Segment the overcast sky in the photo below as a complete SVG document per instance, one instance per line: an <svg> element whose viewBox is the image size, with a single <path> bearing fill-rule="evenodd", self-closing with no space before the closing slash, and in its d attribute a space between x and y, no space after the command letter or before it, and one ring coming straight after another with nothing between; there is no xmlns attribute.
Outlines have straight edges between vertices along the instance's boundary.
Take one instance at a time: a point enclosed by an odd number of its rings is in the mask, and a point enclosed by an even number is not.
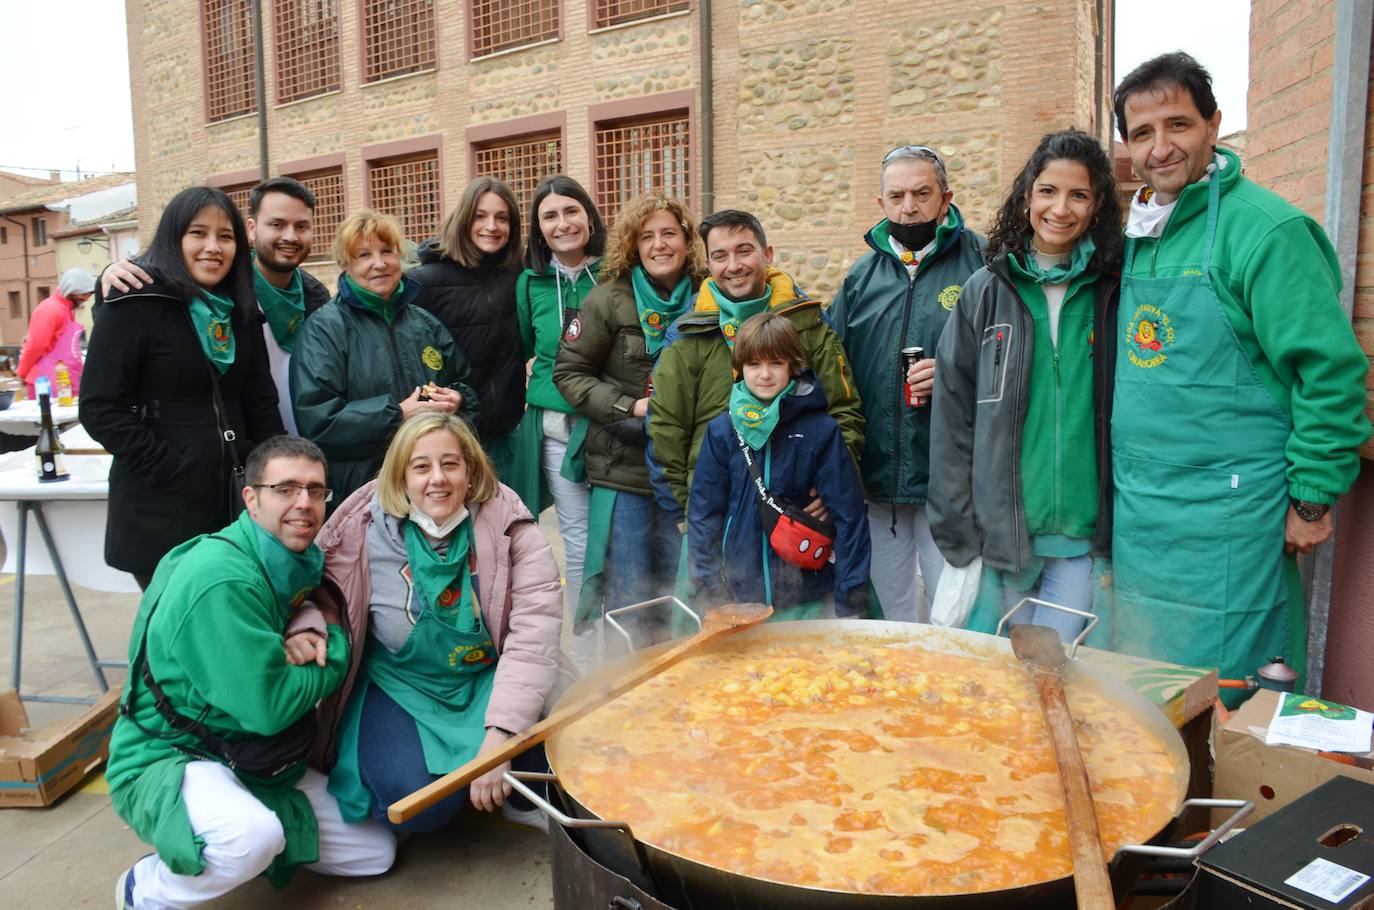
<svg viewBox="0 0 1374 910"><path fill-rule="evenodd" d="M4 104L9 128L0 131L0 169L33 168L22 172L45 177L47 169L62 169L64 179L72 179L78 167L84 173L134 169L124 0L0 0L6 47L0 58L0 84L10 86ZM1162 51L1186 49L1212 71L1223 116L1223 135L1245 127L1248 62L1249 0L1118 0L1116 7L1116 75L1119 79L1137 64ZM192 12L194 0L182 0ZM1155 37L1166 27L1167 37Z"/></svg>

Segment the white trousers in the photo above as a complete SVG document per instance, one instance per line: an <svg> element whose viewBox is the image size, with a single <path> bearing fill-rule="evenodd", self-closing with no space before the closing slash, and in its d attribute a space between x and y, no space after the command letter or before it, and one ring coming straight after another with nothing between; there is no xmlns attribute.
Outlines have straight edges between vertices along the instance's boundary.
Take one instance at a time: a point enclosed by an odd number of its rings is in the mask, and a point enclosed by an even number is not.
<svg viewBox="0 0 1374 910"><path fill-rule="evenodd" d="M194 761L185 766L181 790L193 832L206 841L202 854L206 867L199 876L173 874L155 853L135 863L134 906L140 910L177 910L192 907L224 894L260 875L286 846L280 819L257 799L228 767L212 761ZM396 846L393 833L373 820L353 825L342 820L336 801L326 790L327 777L310 768L295 787L306 795L314 809L319 833L319 861L305 868L324 874L343 876L372 876L386 872L394 862Z"/></svg>
<svg viewBox="0 0 1374 910"><path fill-rule="evenodd" d="M870 577L886 620L928 623L930 607L945 562L931 535L929 523L924 506L896 505L896 526L893 534L893 505L889 503L869 503L868 516L872 551ZM925 593L918 592L918 569Z"/></svg>
<svg viewBox="0 0 1374 910"><path fill-rule="evenodd" d="M578 483L565 479L560 472L567 448L566 441L557 439L546 434L543 441L542 463L544 472L554 499L554 505L564 552L565 604L565 622L571 623L579 602L583 576L583 567L587 542L590 489L587 483Z"/></svg>

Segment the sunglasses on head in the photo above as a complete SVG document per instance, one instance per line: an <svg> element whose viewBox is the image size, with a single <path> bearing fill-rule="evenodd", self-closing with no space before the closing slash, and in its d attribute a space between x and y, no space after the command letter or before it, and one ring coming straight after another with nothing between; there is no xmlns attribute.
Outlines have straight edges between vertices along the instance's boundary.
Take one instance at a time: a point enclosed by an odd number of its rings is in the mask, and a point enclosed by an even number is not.
<svg viewBox="0 0 1374 910"><path fill-rule="evenodd" d="M898 158L920 158L933 161L943 168L943 159L934 149L921 145L905 145L894 148L885 155L883 160L884 164Z"/></svg>

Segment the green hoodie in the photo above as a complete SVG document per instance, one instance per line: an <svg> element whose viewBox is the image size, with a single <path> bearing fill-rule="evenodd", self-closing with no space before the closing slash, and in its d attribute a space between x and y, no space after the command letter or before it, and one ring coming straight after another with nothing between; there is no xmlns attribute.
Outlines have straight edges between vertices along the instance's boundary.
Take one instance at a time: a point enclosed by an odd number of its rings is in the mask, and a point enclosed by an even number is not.
<svg viewBox="0 0 1374 910"><path fill-rule="evenodd" d="M1285 448L1290 497L1330 504L1352 484L1359 471L1359 447L1370 435L1365 413L1365 382L1370 366L1338 301L1341 284L1339 262L1321 226L1296 208L1242 175L1240 158L1227 149L1216 150L1227 163L1220 171L1221 199L1211 267L1211 280L1238 340L1260 380L1294 427ZM1130 278L1152 278L1199 274L1206 223L1207 184L1200 181L1183 189L1160 238L1139 238ZM1122 308L1121 331L1136 323L1136 315Z"/></svg>
<svg viewBox="0 0 1374 910"><path fill-rule="evenodd" d="M599 262L579 272L574 283L561 279L552 260L542 273L525 269L518 278L516 289L516 312L525 358L533 358L526 396L528 405L575 415L577 410L560 393L553 380L553 372L561 339L566 330L580 331L580 320L574 330L573 324L582 301L597 283L600 266ZM563 310L570 311L565 325Z"/></svg>

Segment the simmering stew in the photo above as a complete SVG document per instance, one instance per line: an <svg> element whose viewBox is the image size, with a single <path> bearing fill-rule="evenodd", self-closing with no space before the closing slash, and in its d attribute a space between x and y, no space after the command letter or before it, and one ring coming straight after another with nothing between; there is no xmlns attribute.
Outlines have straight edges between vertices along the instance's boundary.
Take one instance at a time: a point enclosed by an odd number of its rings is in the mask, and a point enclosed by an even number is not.
<svg viewBox="0 0 1374 910"><path fill-rule="evenodd" d="M565 787L598 816L628 821L638 838L668 852L743 875L831 890L900 895L927 895L995 891L1057 879L1072 873L1056 766L1030 676L1010 658L957 655L927 650L908 641L839 635L717 649L680 664L571 726L557 739L558 770ZM1125 712L1086 688L1068 687L1108 857L1122 843L1146 840L1165 825L1175 808L1174 766L1162 742Z"/></svg>

